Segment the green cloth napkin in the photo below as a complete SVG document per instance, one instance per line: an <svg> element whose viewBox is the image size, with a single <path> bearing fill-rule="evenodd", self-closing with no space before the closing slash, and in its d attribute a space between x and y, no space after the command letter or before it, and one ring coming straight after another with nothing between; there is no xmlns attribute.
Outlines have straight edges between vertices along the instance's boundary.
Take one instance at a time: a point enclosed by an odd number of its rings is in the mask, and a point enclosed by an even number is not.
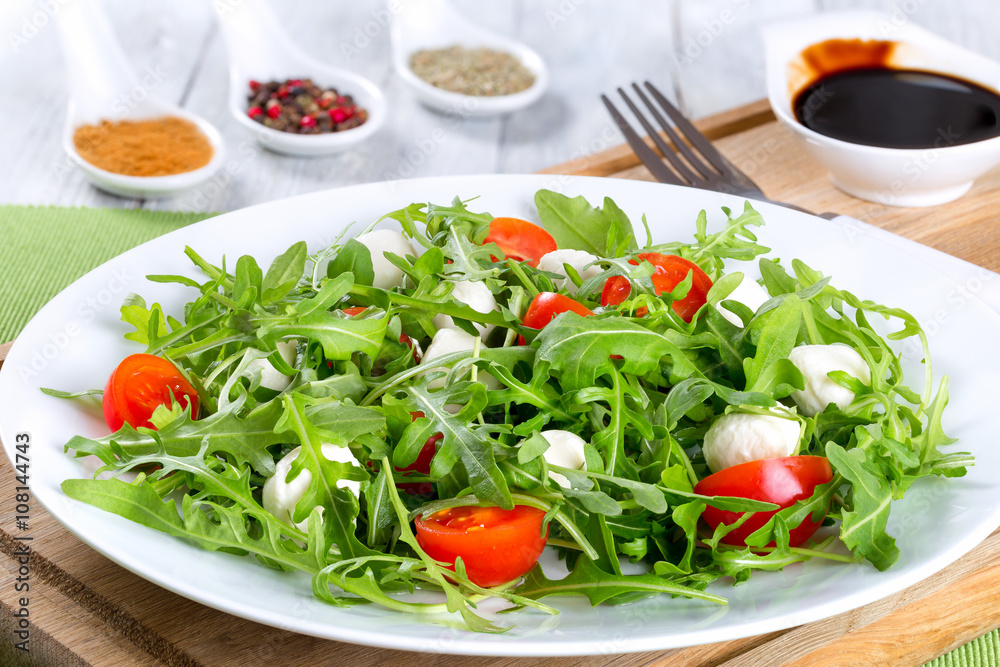
<svg viewBox="0 0 1000 667"><path fill-rule="evenodd" d="M9 206L0 206L0 342L13 340L35 312L63 288L88 271L109 259L145 241L209 217L214 214L161 212L144 210ZM1000 630L996 630L928 663L928 667L1000 667Z"/></svg>
<svg viewBox="0 0 1000 667"><path fill-rule="evenodd" d="M13 206L0 206L0 343L13 340L35 312L66 286L91 269L137 245L171 231L209 217L214 214L161 212L143 210Z"/></svg>

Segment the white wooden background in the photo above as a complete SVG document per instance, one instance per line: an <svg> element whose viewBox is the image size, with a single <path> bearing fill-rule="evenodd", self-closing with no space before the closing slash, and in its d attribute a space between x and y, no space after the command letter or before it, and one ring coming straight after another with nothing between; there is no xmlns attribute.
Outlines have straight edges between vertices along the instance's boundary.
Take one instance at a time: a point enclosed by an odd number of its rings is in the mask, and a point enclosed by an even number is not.
<svg viewBox="0 0 1000 667"><path fill-rule="evenodd" d="M67 84L54 21L46 17L68 0L0 0L0 203L133 207L167 210L228 211L268 200L344 185L396 178L471 173L523 173L600 151L622 141L599 101L599 94L646 78L675 96L689 116L700 117L764 97L763 58L758 27L768 21L858 6L890 11L990 57L1000 59L1000 4L994 0L484 0L454 0L458 9L487 27L523 40L541 53L553 73L550 89L538 104L502 119L467 119L456 125L418 104L392 70L384 0L270 0L283 28L311 54L334 65L352 68L382 86L390 103L390 120L377 137L351 152L328 158L292 158L264 152L248 157L237 150L247 136L226 110L227 63L210 0L102 0L124 49L139 73L149 68L165 73L153 92L203 115L223 133L229 155L239 162L236 175L170 199L129 201L97 191L69 164L60 145L67 101Z"/></svg>

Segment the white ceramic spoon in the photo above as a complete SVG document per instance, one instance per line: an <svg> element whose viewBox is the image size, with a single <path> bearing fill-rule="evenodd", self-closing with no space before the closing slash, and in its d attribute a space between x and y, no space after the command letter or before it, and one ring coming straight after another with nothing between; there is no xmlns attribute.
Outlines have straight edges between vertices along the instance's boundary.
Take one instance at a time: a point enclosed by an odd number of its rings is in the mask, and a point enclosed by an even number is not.
<svg viewBox="0 0 1000 667"><path fill-rule="evenodd" d="M203 118L155 96L151 91L158 83L154 80L144 81L137 77L115 37L108 20L97 0L77 0L64 6L56 15L70 86L70 101L64 133L64 148L70 157L96 187L119 196L149 198L170 196L206 182L222 164L224 156L223 143L219 132ZM77 153L73 140L74 130L83 125L97 125L102 120L141 120L165 116L179 117L194 123L207 137L213 148L213 156L208 164L196 170L173 175L147 177L122 175L104 170L89 163Z"/></svg>
<svg viewBox="0 0 1000 667"><path fill-rule="evenodd" d="M537 101L545 91L549 78L548 69L538 53L520 42L485 29L469 21L457 12L444 0L401 0L400 9L392 24L391 33L394 66L402 79L410 86L421 102L434 109L463 116L493 116L520 110ZM534 84L526 90L513 94L493 97L464 95L437 88L415 75L409 65L411 56L419 50L444 48L455 45L471 48L484 47L509 53L517 57L525 67L535 75Z"/></svg>
<svg viewBox="0 0 1000 667"><path fill-rule="evenodd" d="M264 0L243 0L232 7L225 3L213 3L218 13L228 53L230 70L229 108L236 120L255 133L264 147L279 153L298 156L315 156L332 154L347 149L372 136L384 124L387 108L383 94L371 81L355 73L326 65L304 53L281 29L277 20ZM296 78L311 78L320 87L333 87L342 95L351 95L357 106L368 110L368 119L362 126L339 132L311 135L302 135L270 129L248 117L249 81L254 80L261 82L282 81Z"/></svg>

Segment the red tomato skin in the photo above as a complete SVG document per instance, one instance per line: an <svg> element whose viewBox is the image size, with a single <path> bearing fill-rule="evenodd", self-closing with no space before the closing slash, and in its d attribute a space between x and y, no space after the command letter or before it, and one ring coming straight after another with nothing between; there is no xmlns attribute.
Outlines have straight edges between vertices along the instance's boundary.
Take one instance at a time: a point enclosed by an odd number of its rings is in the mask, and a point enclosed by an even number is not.
<svg viewBox="0 0 1000 667"><path fill-rule="evenodd" d="M149 420L157 406L171 404L171 393L183 405L190 404L193 419L197 419L199 404L197 392L172 363L164 358L148 354L133 354L126 358L118 365L109 378L103 394L102 409L108 427L113 431L118 431L126 422L135 428L142 427L156 429Z"/></svg>
<svg viewBox="0 0 1000 667"><path fill-rule="evenodd" d="M547 531L543 536L541 529L544 511L528 506L515 506L513 510L505 510L495 507L458 507L438 512L424 519L419 518L415 521L417 542L432 559L453 565L457 556L462 558L470 581L482 587L493 587L521 577L533 567L546 545Z"/></svg>
<svg viewBox="0 0 1000 667"><path fill-rule="evenodd" d="M560 313L571 311L583 316L592 316L593 312L578 302L563 295L550 292L541 292L533 299L522 321L525 326L535 329L541 329Z"/></svg>
<svg viewBox="0 0 1000 667"><path fill-rule="evenodd" d="M484 243L493 243L497 245L506 257L527 263L536 268L542 256L557 249L557 244L551 235L541 227L525 220L513 218L496 218L491 222L488 236L484 239Z"/></svg>
<svg viewBox="0 0 1000 667"><path fill-rule="evenodd" d="M640 253L637 258L651 263L656 268L651 278L656 295L670 292L687 276L688 272L693 272L692 285L686 297L672 303L673 310L687 322L691 322L697 312L707 302L707 294L712 286L712 281L699 266L678 256L655 253ZM601 304L606 307L619 305L629 297L631 289L628 279L623 276L612 276L606 282L602 291ZM641 317L645 315L644 309L640 308L636 315ZM629 260L629 264L639 264L634 260Z"/></svg>
<svg viewBox="0 0 1000 667"><path fill-rule="evenodd" d="M783 508L793 505L796 501L809 498L813 495L816 486L829 482L833 475L829 460L819 456L792 456L779 458L761 459L730 467L713 474L700 481L695 487L695 493L708 496L717 495L747 498L775 503ZM727 544L746 547L746 538L766 523L778 510L756 513L741 526L727 534L721 541ZM790 546L798 546L807 541L822 524L822 518L815 522L808 516L799 527L790 530ZM739 519L742 513L723 510L707 506L702 516L713 531L721 522L728 525ZM775 546L773 540L769 546Z"/></svg>
<svg viewBox="0 0 1000 667"><path fill-rule="evenodd" d="M683 299L673 302L672 307L686 322L691 322L697 312L707 302L707 294L712 286L712 281L697 264L675 255L663 255L659 253L642 253L637 255L638 259L650 262L657 269L651 278L656 294L669 293L691 272L693 273L692 285L688 293Z"/></svg>
<svg viewBox="0 0 1000 667"><path fill-rule="evenodd" d="M608 278L602 290L601 299L601 305L605 307L618 305L625 301L629 296L631 291L631 286L629 280L623 276L613 276Z"/></svg>

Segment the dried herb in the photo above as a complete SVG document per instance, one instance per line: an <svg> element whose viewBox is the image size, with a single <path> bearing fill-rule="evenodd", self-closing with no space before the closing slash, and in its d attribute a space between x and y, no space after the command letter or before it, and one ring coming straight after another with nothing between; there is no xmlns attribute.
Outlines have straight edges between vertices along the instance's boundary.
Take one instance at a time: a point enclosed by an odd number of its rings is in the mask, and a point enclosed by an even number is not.
<svg viewBox="0 0 1000 667"><path fill-rule="evenodd" d="M499 96L513 94L525 90L534 84L535 76L513 54L486 48L467 49L461 46L453 46L449 48L417 51L411 58L410 67L414 74L436 87L453 92L474 96Z"/></svg>

